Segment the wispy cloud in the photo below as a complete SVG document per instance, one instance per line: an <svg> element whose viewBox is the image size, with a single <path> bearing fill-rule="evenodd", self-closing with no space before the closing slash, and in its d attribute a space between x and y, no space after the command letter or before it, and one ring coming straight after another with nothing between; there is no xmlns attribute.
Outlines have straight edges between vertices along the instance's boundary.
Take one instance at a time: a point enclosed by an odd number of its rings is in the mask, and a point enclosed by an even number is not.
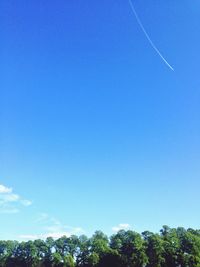
<svg viewBox="0 0 200 267"><path fill-rule="evenodd" d="M20 208L20 206L29 206L33 203L31 201L23 198L20 195L13 192L13 188L10 188L5 186L1 184L0 187L0 213L15 213L19 212Z"/></svg>
<svg viewBox="0 0 200 267"><path fill-rule="evenodd" d="M74 227L66 225L62 223L56 218L51 216L46 213L40 213L38 217L35 221L35 222L41 229L41 233L37 234L23 234L19 236L19 239L24 240L47 239L45 238L50 237L51 237L55 239L59 238L63 236L67 236L68 237L72 235L78 235L84 233L83 229L80 227Z"/></svg>
<svg viewBox="0 0 200 267"><path fill-rule="evenodd" d="M39 214L35 220L35 223L38 223L43 222L47 220L48 220L49 216L47 213L39 213Z"/></svg>
<svg viewBox="0 0 200 267"><path fill-rule="evenodd" d="M20 235L19 238L21 240L30 240L43 239L43 240L49 237L53 237L51 238L56 239L63 237L64 236L69 237L74 234L76 233L67 232L65 231L63 232L52 232L40 234L32 235L31 234L25 235ZM79 232L78 234L80 234Z"/></svg>
<svg viewBox="0 0 200 267"><path fill-rule="evenodd" d="M32 201L26 199L22 199L21 202L22 205L27 207L31 205L32 205Z"/></svg>
<svg viewBox="0 0 200 267"><path fill-rule="evenodd" d="M12 188L9 188L3 185L0 185L0 194L9 193L13 192L12 191Z"/></svg>
<svg viewBox="0 0 200 267"><path fill-rule="evenodd" d="M54 217L46 213L39 213L37 217L34 222L38 229L40 229L39 233L33 234L32 233L24 234L19 235L18 238L20 240L25 240L46 239L47 237L51 237L55 239L57 239L63 236L79 235L85 232L83 230L81 227L75 227L71 226L61 223L61 221ZM13 190L13 188L0 184L0 213L13 214L18 213L22 207L27 207L31 205L32 205L32 201L29 200L24 198Z"/></svg>
<svg viewBox="0 0 200 267"><path fill-rule="evenodd" d="M128 230L132 227L128 224L126 223L122 223L117 226L112 227L112 231L115 232L117 232L121 230Z"/></svg>
<svg viewBox="0 0 200 267"><path fill-rule="evenodd" d="M0 210L0 214L4 213L5 214L15 214L19 212L19 209L17 208L12 207L8 206L3 206L5 207L1 207Z"/></svg>

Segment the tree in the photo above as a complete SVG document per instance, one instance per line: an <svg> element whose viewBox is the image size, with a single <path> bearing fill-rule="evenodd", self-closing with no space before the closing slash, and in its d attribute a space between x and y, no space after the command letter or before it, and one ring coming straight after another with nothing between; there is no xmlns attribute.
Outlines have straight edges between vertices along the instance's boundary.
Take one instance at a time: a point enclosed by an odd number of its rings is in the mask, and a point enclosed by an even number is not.
<svg viewBox="0 0 200 267"><path fill-rule="evenodd" d="M189 231L187 231L183 228L179 228L181 227L177 228L177 234L179 238L180 242L180 246L181 262L182 266L195 267L199 267L200 265L200 239L198 235Z"/></svg>
<svg viewBox="0 0 200 267"><path fill-rule="evenodd" d="M122 230L108 238L102 231L96 231L90 239L83 235L79 237L74 236L68 237L64 236L56 240L49 237L44 241L39 239L34 241L23 242L11 241L0 241L0 267L200 267L200 230L195 230L191 228L186 230L182 227L175 228L171 228L167 226L163 226L159 235L148 231L143 232L142 235L133 231L126 231Z"/></svg>
<svg viewBox="0 0 200 267"><path fill-rule="evenodd" d="M92 237L91 240L91 252L94 252L98 254L100 258L105 252L109 251L109 242L108 238L104 233L100 231L96 231Z"/></svg>
<svg viewBox="0 0 200 267"><path fill-rule="evenodd" d="M146 254L148 258L148 260L147 267L160 267L164 264L165 260L164 255L163 241L161 237L158 234L154 234L150 232L146 231L147 232L143 232L142 234L146 243Z"/></svg>
<svg viewBox="0 0 200 267"><path fill-rule="evenodd" d="M116 249L121 256L124 266L135 267L142 267L146 264L148 260L146 255L145 252L145 243L140 234L137 233L129 230L129 231L120 230L116 235L111 237L111 248Z"/></svg>
<svg viewBox="0 0 200 267"><path fill-rule="evenodd" d="M70 255L65 256L64 259L64 266L67 267L75 267L75 265L73 257L69 254Z"/></svg>
<svg viewBox="0 0 200 267"><path fill-rule="evenodd" d="M163 240L163 244L164 252L165 263L162 265L165 267L173 267L182 266L181 260L180 245L180 241L177 235L176 229L172 229L167 226L163 226L163 229L159 232L161 232L161 236Z"/></svg>
<svg viewBox="0 0 200 267"><path fill-rule="evenodd" d="M55 252L52 254L52 258L54 259L52 259L53 267L63 267L64 266L63 261L63 259L59 252Z"/></svg>
<svg viewBox="0 0 200 267"><path fill-rule="evenodd" d="M99 267L108 267L112 266L117 267L123 267L123 263L119 254L116 250L110 249L108 249L110 250L106 252L100 260L98 266Z"/></svg>
<svg viewBox="0 0 200 267"><path fill-rule="evenodd" d="M88 258L90 254L90 249L91 245L90 244L90 240L86 237L88 236L82 235L81 235L78 240L78 245L79 243L76 257L76 266L80 267L85 266L89 265L88 264Z"/></svg>

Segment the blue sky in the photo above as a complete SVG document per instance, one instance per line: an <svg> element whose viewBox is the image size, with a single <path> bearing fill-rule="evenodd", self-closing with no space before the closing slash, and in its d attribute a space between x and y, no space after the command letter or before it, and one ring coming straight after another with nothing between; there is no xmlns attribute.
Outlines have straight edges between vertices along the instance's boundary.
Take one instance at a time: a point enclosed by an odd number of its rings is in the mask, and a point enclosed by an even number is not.
<svg viewBox="0 0 200 267"><path fill-rule="evenodd" d="M170 1L134 0L135 7L146 30L163 55L174 68L174 73L169 69L151 47L136 21L127 1L118 0L102 1L81 0L73 1L26 1L2 0L0 4L1 15L0 70L1 74L0 91L0 239L24 239L40 237L45 238L48 234L55 237L70 233L91 235L95 230L100 229L110 235L119 228L132 229L140 232L146 230L158 231L163 225L199 228L200 215L198 211L200 203L199 192L200 178L200 105L200 78L199 74L200 64L200 22L200 5L198 0Z"/></svg>

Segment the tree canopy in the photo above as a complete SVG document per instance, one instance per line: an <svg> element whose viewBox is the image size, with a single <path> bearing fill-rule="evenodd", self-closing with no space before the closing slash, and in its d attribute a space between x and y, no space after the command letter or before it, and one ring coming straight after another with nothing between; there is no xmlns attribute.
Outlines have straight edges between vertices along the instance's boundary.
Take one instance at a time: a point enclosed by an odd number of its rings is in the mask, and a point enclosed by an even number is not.
<svg viewBox="0 0 200 267"><path fill-rule="evenodd" d="M24 242L12 241L0 241L0 267L200 267L200 230L189 229L185 229L181 227L175 228L171 228L164 225L159 234L146 231L141 234L130 230L126 231L122 230L108 238L102 231L96 231L93 236L89 238L84 235L78 237L74 235L69 237L64 236L56 240L50 237L45 240L37 240Z"/></svg>

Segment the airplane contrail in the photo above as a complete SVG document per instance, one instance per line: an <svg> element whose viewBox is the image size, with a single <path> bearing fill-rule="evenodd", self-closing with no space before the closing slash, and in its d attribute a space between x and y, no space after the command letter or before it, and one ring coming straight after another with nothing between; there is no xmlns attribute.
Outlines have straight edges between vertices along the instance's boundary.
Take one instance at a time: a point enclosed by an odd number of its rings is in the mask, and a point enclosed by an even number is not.
<svg viewBox="0 0 200 267"><path fill-rule="evenodd" d="M174 69L167 61L155 45L146 31L136 11L132 1L130 0L128 0L132 11L133 11L133 15L134 14L137 21L144 34L152 47L164 62L173 72L174 70Z"/></svg>

